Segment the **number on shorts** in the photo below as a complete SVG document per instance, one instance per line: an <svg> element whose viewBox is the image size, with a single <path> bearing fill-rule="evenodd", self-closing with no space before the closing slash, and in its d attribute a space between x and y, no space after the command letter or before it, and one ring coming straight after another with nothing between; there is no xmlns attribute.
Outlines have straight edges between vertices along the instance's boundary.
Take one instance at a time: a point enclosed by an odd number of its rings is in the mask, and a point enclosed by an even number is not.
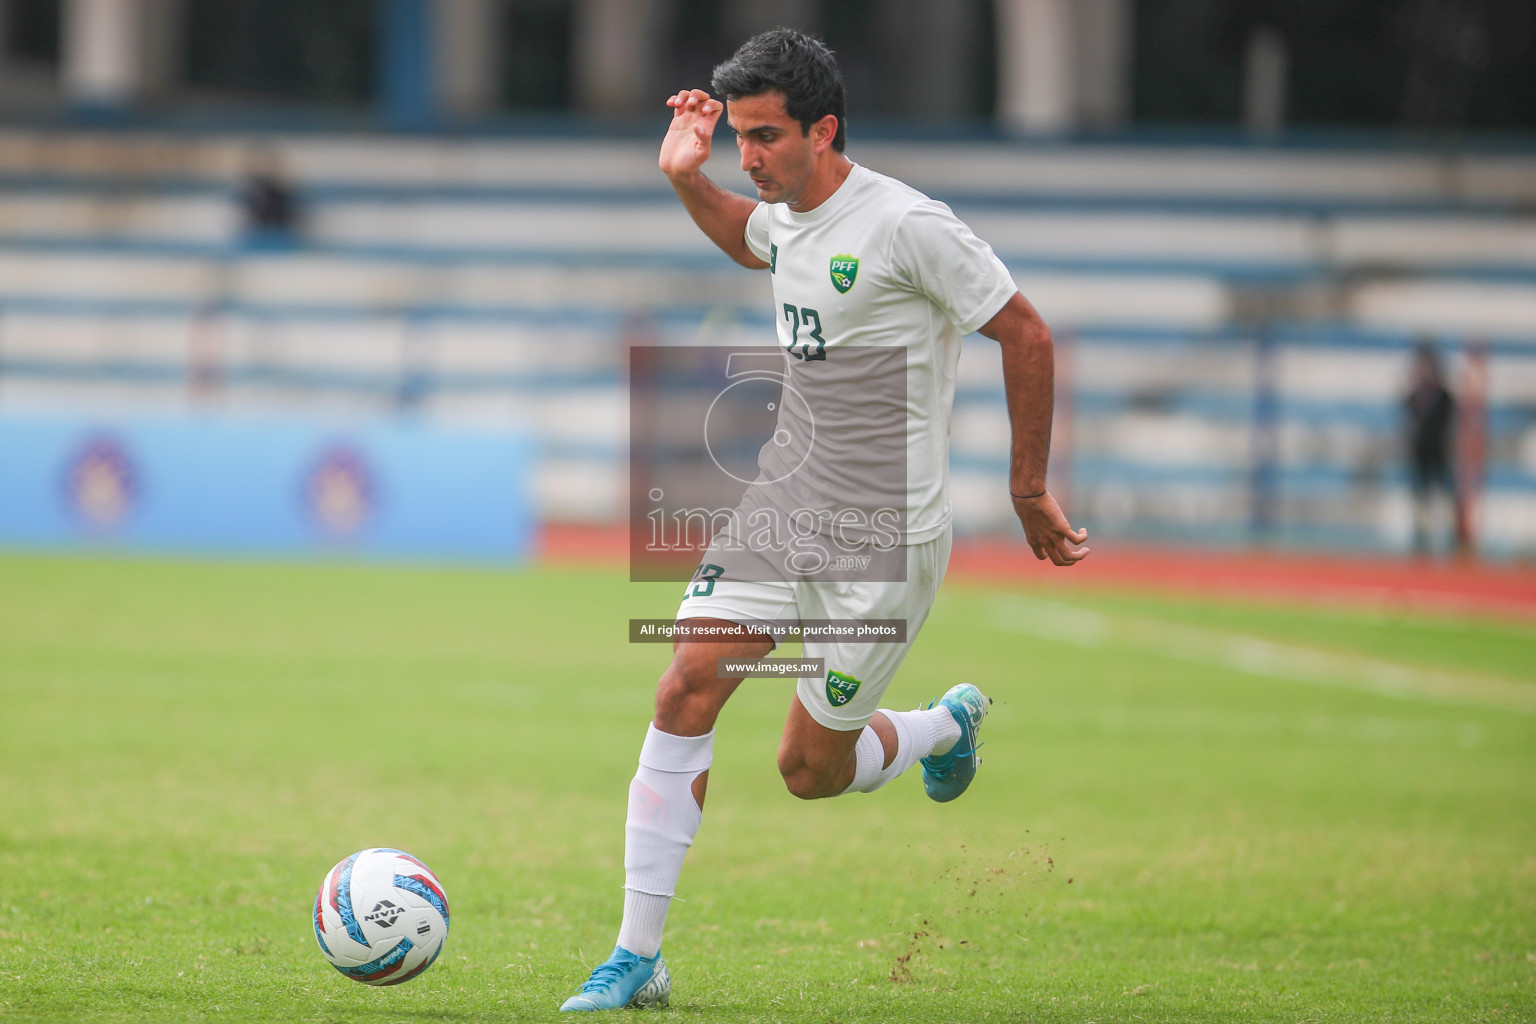
<svg viewBox="0 0 1536 1024"><path fill-rule="evenodd" d="M724 568L713 564L704 564L696 571L695 578L699 582L691 588L691 596L700 597L707 597L711 595L716 581L724 575Z"/></svg>

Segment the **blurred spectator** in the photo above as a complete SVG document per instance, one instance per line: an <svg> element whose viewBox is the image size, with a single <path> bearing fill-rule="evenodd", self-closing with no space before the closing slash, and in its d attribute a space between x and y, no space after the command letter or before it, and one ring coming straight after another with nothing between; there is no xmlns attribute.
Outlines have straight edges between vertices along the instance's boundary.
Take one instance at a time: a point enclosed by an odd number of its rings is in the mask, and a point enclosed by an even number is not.
<svg viewBox="0 0 1536 1024"><path fill-rule="evenodd" d="M241 200L244 216L244 235L247 245L258 248L287 248L296 245L299 239L300 219L299 204L291 187L285 179L279 155L269 147L254 150L248 158Z"/></svg>
<svg viewBox="0 0 1536 1024"><path fill-rule="evenodd" d="M1434 524L1447 518L1436 514L1436 493L1443 495L1444 508L1454 508L1454 489L1451 463L1452 435L1456 405L1455 398L1445 384L1439 355L1431 343L1422 340L1416 347L1409 391L1405 400L1410 479L1414 504L1414 551L1425 555L1432 550L1432 534L1439 532Z"/></svg>

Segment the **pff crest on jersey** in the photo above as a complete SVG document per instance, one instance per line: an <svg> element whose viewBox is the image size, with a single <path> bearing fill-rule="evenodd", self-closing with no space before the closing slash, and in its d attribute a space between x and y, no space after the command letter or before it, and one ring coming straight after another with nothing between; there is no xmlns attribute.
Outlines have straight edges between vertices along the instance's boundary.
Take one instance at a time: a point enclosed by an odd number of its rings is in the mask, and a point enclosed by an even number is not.
<svg viewBox="0 0 1536 1024"><path fill-rule="evenodd" d="M859 264L859 258L846 254L839 254L832 257L830 263L830 274L833 285L839 293L845 294L854 286L857 276Z"/></svg>

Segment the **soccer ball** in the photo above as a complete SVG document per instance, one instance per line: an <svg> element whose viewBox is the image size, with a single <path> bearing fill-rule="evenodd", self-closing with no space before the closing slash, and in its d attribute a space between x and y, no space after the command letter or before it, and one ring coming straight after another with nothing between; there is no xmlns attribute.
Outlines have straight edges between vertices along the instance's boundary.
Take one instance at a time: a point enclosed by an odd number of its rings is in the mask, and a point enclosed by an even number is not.
<svg viewBox="0 0 1536 1024"><path fill-rule="evenodd" d="M395 985L412 979L430 967L440 953L448 933L449 909L444 890L433 873L421 861L399 850L373 847L351 855L329 870L317 894L313 913L315 936L324 955L340 973L368 985Z"/></svg>

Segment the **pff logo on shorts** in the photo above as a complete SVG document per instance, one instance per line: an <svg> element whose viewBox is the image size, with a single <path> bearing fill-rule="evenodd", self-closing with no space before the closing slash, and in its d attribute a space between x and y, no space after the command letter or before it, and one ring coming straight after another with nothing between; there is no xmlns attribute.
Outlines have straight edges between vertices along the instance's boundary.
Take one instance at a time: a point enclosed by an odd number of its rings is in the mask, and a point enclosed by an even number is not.
<svg viewBox="0 0 1536 1024"><path fill-rule="evenodd" d="M856 694L861 686L861 681L836 671L829 671L826 679L825 690L827 698L832 706L839 707L846 705Z"/></svg>

